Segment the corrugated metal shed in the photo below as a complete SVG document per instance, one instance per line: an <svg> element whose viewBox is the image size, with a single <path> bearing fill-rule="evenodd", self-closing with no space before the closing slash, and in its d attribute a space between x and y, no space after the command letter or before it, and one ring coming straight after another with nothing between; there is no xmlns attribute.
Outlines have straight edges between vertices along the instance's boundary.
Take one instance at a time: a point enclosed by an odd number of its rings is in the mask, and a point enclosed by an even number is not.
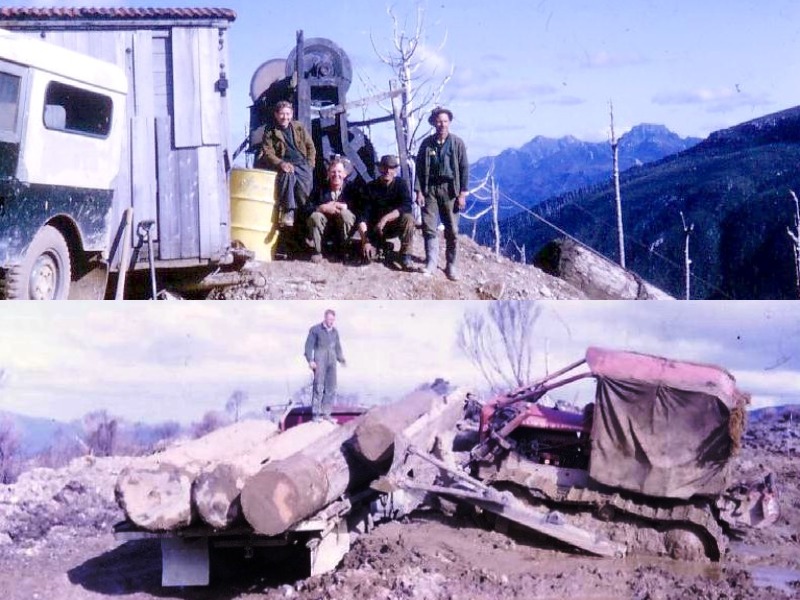
<svg viewBox="0 0 800 600"><path fill-rule="evenodd" d="M121 223L124 208L131 206L134 210L134 223L150 219L156 220L155 238L158 259L174 266L201 263L218 258L230 242L227 173L229 131L227 98L225 94L228 59L227 29L236 16L235 11L221 8L19 8L0 8L0 28L13 30L116 64L125 70L130 89L127 108L128 135L116 188L113 224Z"/></svg>

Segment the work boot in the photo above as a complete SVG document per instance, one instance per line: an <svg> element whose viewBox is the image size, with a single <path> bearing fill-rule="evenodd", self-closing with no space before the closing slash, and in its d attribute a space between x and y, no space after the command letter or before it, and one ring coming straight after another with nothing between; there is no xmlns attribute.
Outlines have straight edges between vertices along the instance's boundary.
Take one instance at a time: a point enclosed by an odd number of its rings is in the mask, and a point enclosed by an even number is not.
<svg viewBox="0 0 800 600"><path fill-rule="evenodd" d="M446 277L451 281L458 281L459 277L454 262L446 263L445 273Z"/></svg>
<svg viewBox="0 0 800 600"><path fill-rule="evenodd" d="M439 242L438 238L434 237L425 239L425 247L426 263L423 272L424 276L430 276L434 274L437 268L438 264Z"/></svg>
<svg viewBox="0 0 800 600"><path fill-rule="evenodd" d="M289 209L284 212L282 217L281 224L284 227L294 227L294 213L295 213L294 209Z"/></svg>
<svg viewBox="0 0 800 600"><path fill-rule="evenodd" d="M401 265L403 270L407 271L411 271L414 267L411 255L407 253L403 253L401 256Z"/></svg>

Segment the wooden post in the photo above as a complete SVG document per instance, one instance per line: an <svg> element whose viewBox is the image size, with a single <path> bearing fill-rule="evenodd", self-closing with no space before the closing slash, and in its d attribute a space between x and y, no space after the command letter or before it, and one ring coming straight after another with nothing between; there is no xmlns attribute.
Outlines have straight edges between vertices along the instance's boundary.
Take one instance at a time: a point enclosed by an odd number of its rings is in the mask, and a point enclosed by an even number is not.
<svg viewBox="0 0 800 600"><path fill-rule="evenodd" d="M402 98L398 100L397 95L392 94L391 99L392 112L394 124L397 148L401 171L401 176L407 180L412 189L414 185L409 157L406 131L403 121L403 107L405 103L405 96L403 91ZM397 90L397 82L393 80L390 83L390 91L393 92Z"/></svg>
<svg viewBox="0 0 800 600"><path fill-rule="evenodd" d="M610 108L611 136L612 162L612 168L615 192L615 198L617 222L619 255L620 265L624 270L626 265L623 224L621 202L621 196L619 176L618 141L615 135L613 108L613 104L610 100L609 104Z"/></svg>

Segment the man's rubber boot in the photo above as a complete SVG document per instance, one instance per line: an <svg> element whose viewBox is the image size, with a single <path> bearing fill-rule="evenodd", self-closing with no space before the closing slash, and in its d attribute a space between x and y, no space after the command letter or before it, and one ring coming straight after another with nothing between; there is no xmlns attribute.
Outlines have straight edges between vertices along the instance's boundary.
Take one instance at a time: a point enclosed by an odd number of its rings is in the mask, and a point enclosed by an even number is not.
<svg viewBox="0 0 800 600"><path fill-rule="evenodd" d="M438 264L439 242L438 238L434 237L425 239L425 247L426 263L422 273L426 276L432 276L436 271Z"/></svg>

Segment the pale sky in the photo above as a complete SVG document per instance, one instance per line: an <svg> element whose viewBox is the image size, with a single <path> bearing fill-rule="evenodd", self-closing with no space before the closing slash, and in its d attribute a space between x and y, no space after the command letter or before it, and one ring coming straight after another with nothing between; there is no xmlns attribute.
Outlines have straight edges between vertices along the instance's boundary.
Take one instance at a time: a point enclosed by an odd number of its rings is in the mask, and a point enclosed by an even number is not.
<svg viewBox="0 0 800 600"><path fill-rule="evenodd" d="M0 312L0 382L0 409L66 421L101 408L131 420L198 420L206 410L222 409L233 390L243 389L250 397L246 410L284 402L290 393L311 380L302 352L308 328L320 320L328 305L338 311L338 325L349 366L339 369L340 392L359 392L368 403L398 398L417 385L442 376L454 384L482 388L483 382L455 345L455 332L465 310L487 307L485 303L445 301L290 301L243 303L188 302L56 303L45 308L35 303L5 303ZM530 336L537 342L536 375L545 374L545 349L551 371L580 359L589 345L651 353L674 358L717 364L733 372L740 388L753 394L755 407L800 402L800 302L589 302L553 301L544 304L544 312ZM576 400L574 389L564 388L564 399ZM582 390L578 401L591 400Z"/></svg>
<svg viewBox="0 0 800 600"><path fill-rule="evenodd" d="M618 134L642 122L662 124L681 135L703 137L716 130L797 105L800 94L800 4L794 0L728 0L724 2L695 2L688 0L447 0L421 2L393 1L396 15L413 19L416 5L427 7L425 18L427 36L424 47L434 79L456 67L443 101L456 113L452 129L466 140L471 161L521 145L538 135L553 137L571 135L590 142L608 139L608 102L613 99ZM180 2L160 0L92 0L64 1L18 0L9 4L21 6L216 6L234 9L239 16L230 28L230 88L231 123L237 142L244 137L251 76L262 63L275 58L287 58L295 43L295 31L303 29L306 38L321 37L333 40L348 54L354 67L354 82L347 96L350 101L370 94L362 80L387 90L392 73L377 60L370 37L382 53L391 47L391 22L385 11L390 3L379 0L298 0L294 2L223 0ZM392 150L390 125L372 133L379 155Z"/></svg>

